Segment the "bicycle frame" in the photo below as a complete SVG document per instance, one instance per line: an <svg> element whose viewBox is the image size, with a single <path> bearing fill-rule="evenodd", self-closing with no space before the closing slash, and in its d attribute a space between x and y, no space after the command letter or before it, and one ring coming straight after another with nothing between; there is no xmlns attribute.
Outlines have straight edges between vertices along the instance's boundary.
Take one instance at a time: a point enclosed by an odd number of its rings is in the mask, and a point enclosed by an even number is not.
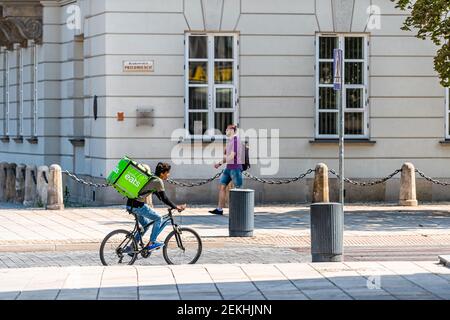
<svg viewBox="0 0 450 320"><path fill-rule="evenodd" d="M133 215L135 221L135 225L131 234L136 240L136 235L139 234L139 244L141 248L138 252L141 252L145 247L143 240L143 233L141 233L139 225L139 221L136 213L132 212L132 209L128 210L126 211ZM178 226L175 222L173 218L172 211L173 209L168 208L169 213L163 216L161 226L157 236L166 228L169 223L170 223L175 231L178 231ZM176 237L177 245L184 250L181 240L177 232ZM146 232L150 226L154 224L154 221L151 222L144 226L143 227Z"/></svg>

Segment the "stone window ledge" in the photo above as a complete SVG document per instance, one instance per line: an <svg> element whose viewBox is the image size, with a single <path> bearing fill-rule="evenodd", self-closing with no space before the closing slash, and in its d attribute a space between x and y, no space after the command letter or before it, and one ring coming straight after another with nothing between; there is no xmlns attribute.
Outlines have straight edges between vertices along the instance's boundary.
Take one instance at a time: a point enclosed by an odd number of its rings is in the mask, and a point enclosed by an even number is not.
<svg viewBox="0 0 450 320"><path fill-rule="evenodd" d="M197 143L208 144L218 142L226 142L226 138L216 138L207 137L203 138L189 138L181 139L176 143L181 144L192 144Z"/></svg>
<svg viewBox="0 0 450 320"><path fill-rule="evenodd" d="M83 138L70 138L69 140L72 145L76 147L83 147L85 144L85 139Z"/></svg>
<svg viewBox="0 0 450 320"><path fill-rule="evenodd" d="M19 143L23 143L23 136L16 136L18 137L14 137L13 140L14 142Z"/></svg>
<svg viewBox="0 0 450 320"><path fill-rule="evenodd" d="M450 139L447 139L439 141L440 144L443 145L449 145L450 147Z"/></svg>
<svg viewBox="0 0 450 320"><path fill-rule="evenodd" d="M26 139L28 143L33 144L37 144L38 142L38 138L36 137L30 137Z"/></svg>
<svg viewBox="0 0 450 320"><path fill-rule="evenodd" d="M344 143L347 144L360 144L369 145L373 145L377 142L375 140L367 139L344 139ZM308 141L312 144L339 144L339 139L316 139Z"/></svg>

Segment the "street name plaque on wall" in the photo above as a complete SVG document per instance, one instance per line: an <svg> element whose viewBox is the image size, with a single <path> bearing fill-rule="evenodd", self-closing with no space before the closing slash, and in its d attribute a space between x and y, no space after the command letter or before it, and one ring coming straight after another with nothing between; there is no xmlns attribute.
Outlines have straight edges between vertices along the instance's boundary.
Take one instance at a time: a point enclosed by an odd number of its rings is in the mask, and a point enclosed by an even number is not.
<svg viewBox="0 0 450 320"><path fill-rule="evenodd" d="M154 63L153 59L148 61L123 61L123 72L141 72L145 73L154 71Z"/></svg>

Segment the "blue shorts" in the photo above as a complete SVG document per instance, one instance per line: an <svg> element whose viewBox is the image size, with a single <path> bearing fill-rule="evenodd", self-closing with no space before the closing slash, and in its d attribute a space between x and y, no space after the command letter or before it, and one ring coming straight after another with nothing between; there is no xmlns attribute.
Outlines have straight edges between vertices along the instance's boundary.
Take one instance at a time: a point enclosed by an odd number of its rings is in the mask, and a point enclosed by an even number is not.
<svg viewBox="0 0 450 320"><path fill-rule="evenodd" d="M220 180L220 184L227 186L230 182L232 180L236 188L238 188L242 187L243 181L242 175L242 171L239 169L230 169L226 168L223 172L221 177Z"/></svg>

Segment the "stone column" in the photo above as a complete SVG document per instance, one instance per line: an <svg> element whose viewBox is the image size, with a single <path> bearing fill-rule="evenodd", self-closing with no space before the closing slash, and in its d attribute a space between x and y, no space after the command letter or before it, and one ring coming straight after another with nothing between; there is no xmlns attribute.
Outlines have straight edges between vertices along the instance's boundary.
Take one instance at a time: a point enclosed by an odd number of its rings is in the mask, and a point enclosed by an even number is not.
<svg viewBox="0 0 450 320"><path fill-rule="evenodd" d="M0 165L0 202L2 202L6 201L6 182L8 163L6 162L1 162Z"/></svg>
<svg viewBox="0 0 450 320"><path fill-rule="evenodd" d="M40 207L46 207L47 203L47 197L48 193L47 190L48 186L49 168L46 166L39 166L37 170L37 174L36 179L37 179L36 186L36 204Z"/></svg>
<svg viewBox="0 0 450 320"><path fill-rule="evenodd" d="M23 204L26 206L34 206L36 201L36 193L37 177L36 166L34 165L29 165L26 167L25 180L25 191L24 200Z"/></svg>
<svg viewBox="0 0 450 320"><path fill-rule="evenodd" d="M24 164L20 164L16 166L15 183L15 202L18 203L22 204L24 202L25 188L25 183L26 165Z"/></svg>
<svg viewBox="0 0 450 320"><path fill-rule="evenodd" d="M328 169L327 165L323 163L316 164L315 172L313 188L313 194L312 201L313 203L322 202L329 202L329 194L328 173Z"/></svg>
<svg viewBox="0 0 450 320"><path fill-rule="evenodd" d="M414 164L410 163L404 163L402 167L400 185L400 197L399 204L402 206L417 206L418 202L416 198L415 170Z"/></svg>
<svg viewBox="0 0 450 320"><path fill-rule="evenodd" d="M17 165L14 163L10 163L7 168L6 186L5 191L5 195L6 199L4 199L8 202L14 202L15 200L15 195L16 191L15 184L16 177L15 179L16 169Z"/></svg>
<svg viewBox="0 0 450 320"><path fill-rule="evenodd" d="M63 196L62 173L61 167L56 164L52 164L49 169L48 186L47 203L46 210L64 210Z"/></svg>

